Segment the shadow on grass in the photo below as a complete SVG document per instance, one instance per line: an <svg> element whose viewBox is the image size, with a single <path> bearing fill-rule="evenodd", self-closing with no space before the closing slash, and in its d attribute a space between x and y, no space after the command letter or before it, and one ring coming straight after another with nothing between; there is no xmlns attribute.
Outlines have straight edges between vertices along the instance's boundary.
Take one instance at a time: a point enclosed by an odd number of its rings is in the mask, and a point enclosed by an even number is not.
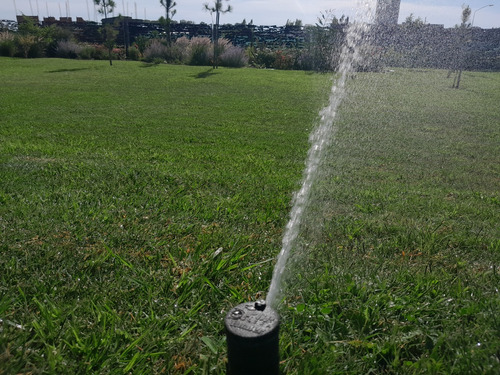
<svg viewBox="0 0 500 375"><path fill-rule="evenodd" d="M153 62L142 62L144 63L140 65L141 68L145 68L156 67L160 64Z"/></svg>
<svg viewBox="0 0 500 375"><path fill-rule="evenodd" d="M213 75L217 74L219 73L215 72L213 68L211 68L206 71L198 73L199 74L194 75L195 78L200 79L207 78Z"/></svg>
<svg viewBox="0 0 500 375"><path fill-rule="evenodd" d="M70 69L60 69L48 71L48 73L53 73L70 72L86 70L89 70L89 68L74 68Z"/></svg>

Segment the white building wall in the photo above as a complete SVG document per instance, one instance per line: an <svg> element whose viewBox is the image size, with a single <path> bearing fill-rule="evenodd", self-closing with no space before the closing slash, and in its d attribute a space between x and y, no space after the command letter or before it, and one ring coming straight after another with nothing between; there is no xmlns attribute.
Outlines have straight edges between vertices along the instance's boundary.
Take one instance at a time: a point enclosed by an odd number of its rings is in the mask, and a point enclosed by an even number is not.
<svg viewBox="0 0 500 375"><path fill-rule="evenodd" d="M377 0L376 17L376 23L382 25L396 25L398 22L400 7L401 0Z"/></svg>

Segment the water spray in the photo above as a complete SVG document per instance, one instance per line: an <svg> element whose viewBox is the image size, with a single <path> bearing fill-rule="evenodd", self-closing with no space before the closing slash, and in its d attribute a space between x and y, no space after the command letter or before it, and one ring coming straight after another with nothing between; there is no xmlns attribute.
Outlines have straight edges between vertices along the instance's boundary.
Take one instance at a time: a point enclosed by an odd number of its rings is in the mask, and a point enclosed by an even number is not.
<svg viewBox="0 0 500 375"><path fill-rule="evenodd" d="M334 123L338 108L347 94L346 86L348 77L355 72L357 66L362 60L361 46L370 28L370 23L362 20L370 19L372 13L370 3L365 2L359 14L361 21L349 24L344 44L342 48L338 72L340 76L332 87L328 104L320 113L321 119L319 124L311 134L310 139L311 146L309 150L301 188L295 195L289 221L286 227L282 243L282 248L279 254L266 300L241 304L230 310L226 316L225 321L228 354L227 375L279 375L279 317L274 308L278 305L282 291L282 279L286 269L287 261L298 237L303 217L308 205L312 187L318 176L320 166L325 154L325 150L329 147L336 130Z"/></svg>
<svg viewBox="0 0 500 375"><path fill-rule="evenodd" d="M274 309L267 305L263 299L261 301L244 303L237 306L230 310L226 316L225 323L228 352L227 375L279 375L279 331L280 323L278 314Z"/></svg>

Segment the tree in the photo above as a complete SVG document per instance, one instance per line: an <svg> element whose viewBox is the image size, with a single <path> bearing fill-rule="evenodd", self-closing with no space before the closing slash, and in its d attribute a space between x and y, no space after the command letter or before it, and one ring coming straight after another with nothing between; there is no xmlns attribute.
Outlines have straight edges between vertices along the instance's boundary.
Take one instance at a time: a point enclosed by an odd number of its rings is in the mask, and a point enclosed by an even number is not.
<svg viewBox="0 0 500 375"><path fill-rule="evenodd" d="M69 30L64 30L54 25L47 27L41 27L32 19L28 17L24 17L23 22L20 23L16 34L15 41L20 53L25 57L41 57L45 55L53 56L58 42L62 40L69 40L72 38L72 34Z"/></svg>
<svg viewBox="0 0 500 375"><path fill-rule="evenodd" d="M112 24L108 23L100 29L100 31L104 40L104 44L108 50L110 66L112 65L112 50L115 44L116 38L118 33ZM94 4L98 7L98 12L104 15L105 20L108 14L113 12L116 5L114 0L94 0Z"/></svg>
<svg viewBox="0 0 500 375"><path fill-rule="evenodd" d="M100 30L104 40L104 44L105 46L108 50L109 60L110 66L112 66L112 51L115 45L118 32L115 27L119 19L117 19L114 24L108 23L105 24Z"/></svg>
<svg viewBox="0 0 500 375"><path fill-rule="evenodd" d="M160 0L160 4L165 8L166 16L167 17L161 17L160 19L160 23L164 26L167 37L167 42L170 46L171 42L171 21L173 17L176 13L176 9L172 9L177 5L175 1L171 0Z"/></svg>
<svg viewBox="0 0 500 375"><path fill-rule="evenodd" d="M467 31L472 25L468 22L472 13L471 9L468 5L463 7L461 19L462 22L458 28L458 32L459 38L457 49L459 53L456 63L458 65L456 69L456 75L452 87L458 89L460 85L462 72L464 67L465 62L465 58L467 39Z"/></svg>
<svg viewBox="0 0 500 375"><path fill-rule="evenodd" d="M286 26L287 27L302 27L303 25L302 20L298 19L297 19L294 21L287 19Z"/></svg>
<svg viewBox="0 0 500 375"><path fill-rule="evenodd" d="M97 9L99 13L104 15L104 18L107 18L108 13L112 13L116 5L114 1L115 0L94 0L94 4L99 8Z"/></svg>
<svg viewBox="0 0 500 375"><path fill-rule="evenodd" d="M213 32L214 55L213 68L217 68L218 50L218 41L219 37L218 33L220 18L220 13L224 14L232 11L232 8L229 4L224 10L223 4L223 0L214 0L213 7L208 3L204 3L204 9L212 14L215 13L216 15L216 21ZM230 1L226 0L224 1Z"/></svg>
<svg viewBox="0 0 500 375"><path fill-rule="evenodd" d="M463 8L462 16L462 20L461 27L465 28L469 28L471 26L468 22L470 18L472 12L470 7L468 5Z"/></svg>
<svg viewBox="0 0 500 375"><path fill-rule="evenodd" d="M333 10L327 10L320 13L315 26L306 26L306 33L307 37L306 50L312 64L311 68L317 71L329 71L335 68L338 62L344 37L344 30L349 22L348 17L342 16L339 20L335 15Z"/></svg>
<svg viewBox="0 0 500 375"><path fill-rule="evenodd" d="M425 21L420 17L415 18L412 12L405 20L402 24L402 26L408 28L413 29L421 27L425 25Z"/></svg>
<svg viewBox="0 0 500 375"><path fill-rule="evenodd" d="M143 55L148 45L149 40L146 36L142 35L140 35L135 38L135 43L141 55Z"/></svg>
<svg viewBox="0 0 500 375"><path fill-rule="evenodd" d="M35 24L34 20L28 17L24 17L23 22L19 23L18 32L16 36L16 43L20 52L21 52L24 58L28 58L31 54L32 57L37 57L41 56L43 49L44 41L44 37L42 29L39 24Z"/></svg>
<svg viewBox="0 0 500 375"><path fill-rule="evenodd" d="M394 50L399 50L401 53L401 57L404 62L405 66L411 67L426 66L432 57L433 51L433 46L429 44L427 28L426 27L426 22L420 17L415 17L412 12L401 25L400 29L404 37L404 41L399 46L396 44L386 42L386 45ZM387 35L387 41L390 41L391 36L382 33L383 36Z"/></svg>

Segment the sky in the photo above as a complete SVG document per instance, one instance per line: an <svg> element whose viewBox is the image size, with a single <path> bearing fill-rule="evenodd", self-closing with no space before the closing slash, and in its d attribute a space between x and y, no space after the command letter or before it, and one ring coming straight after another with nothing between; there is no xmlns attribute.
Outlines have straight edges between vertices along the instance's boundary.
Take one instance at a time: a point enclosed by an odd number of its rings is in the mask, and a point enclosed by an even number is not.
<svg viewBox="0 0 500 375"><path fill-rule="evenodd" d="M289 20L301 19L304 24L314 24L321 12L332 9L338 18L343 15L356 19L356 3L369 3L373 8L376 0L228 0L223 1L233 6L233 12L221 15L221 23L234 23L253 20L255 25L284 25ZM422 19L431 24L442 24L446 27L452 27L460 23L463 3L468 4L472 10L474 18L474 26L485 28L500 28L500 0L402 0L399 20L400 24L411 14ZM99 21L102 17L95 10L92 0L0 0L0 19L15 19L16 14L37 15L41 18L49 16L60 17L81 17L86 20ZM165 13L159 0L115 0L116 6L114 15L122 14L141 19L156 20ZM177 4L175 8L177 12L173 19L178 21L182 20L211 23L212 19L210 13L203 10L203 3L213 3L215 0L176 0Z"/></svg>

